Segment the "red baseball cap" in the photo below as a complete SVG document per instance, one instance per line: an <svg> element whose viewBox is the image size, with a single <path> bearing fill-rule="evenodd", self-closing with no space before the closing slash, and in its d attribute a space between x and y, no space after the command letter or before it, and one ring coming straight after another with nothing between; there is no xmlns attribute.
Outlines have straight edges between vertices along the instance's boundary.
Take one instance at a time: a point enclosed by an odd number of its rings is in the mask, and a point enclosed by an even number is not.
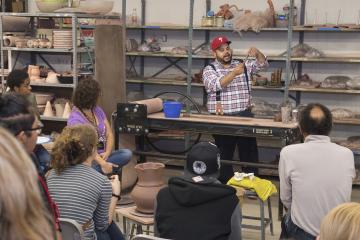
<svg viewBox="0 0 360 240"><path fill-rule="evenodd" d="M218 36L220 37L216 37L212 40L211 45L211 49L214 51L219 48L222 44L227 44L225 43L229 44L231 43L226 36Z"/></svg>

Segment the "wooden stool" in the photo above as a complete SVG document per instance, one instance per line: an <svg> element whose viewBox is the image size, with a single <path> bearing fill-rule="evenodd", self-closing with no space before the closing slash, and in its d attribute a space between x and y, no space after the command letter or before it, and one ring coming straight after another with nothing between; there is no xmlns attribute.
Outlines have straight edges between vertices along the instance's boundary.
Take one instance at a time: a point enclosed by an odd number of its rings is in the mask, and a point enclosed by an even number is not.
<svg viewBox="0 0 360 240"><path fill-rule="evenodd" d="M123 224L124 236L126 240L130 240L133 235L137 234L142 234L143 232L142 226L146 226L146 231L145 231L149 236L150 232L150 226L154 226L154 217L143 217L132 214L135 210L136 206L131 206L133 207L117 207L115 211L117 221L117 223L119 219L118 218L120 214L123 218ZM134 230L136 230L136 233L134 234Z"/></svg>
<svg viewBox="0 0 360 240"><path fill-rule="evenodd" d="M243 219L260 220L260 226L257 225L241 224L242 228L260 230L261 234L261 240L265 240L265 229L269 224L270 226L270 231L272 236L274 235L273 228L273 222L271 206L271 202L270 197L267 199L268 207L268 218L265 218L265 213L264 215L265 209L265 202L260 199L256 193L248 190L246 190L245 195L249 198L255 198L259 201L260 209L260 217L249 216L243 215L242 217Z"/></svg>

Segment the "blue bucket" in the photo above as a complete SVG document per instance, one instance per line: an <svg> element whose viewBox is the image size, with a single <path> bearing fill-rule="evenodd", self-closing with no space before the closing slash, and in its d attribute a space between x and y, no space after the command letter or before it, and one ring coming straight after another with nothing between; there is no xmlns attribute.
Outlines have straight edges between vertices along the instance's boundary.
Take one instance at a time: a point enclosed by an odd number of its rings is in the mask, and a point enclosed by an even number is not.
<svg viewBox="0 0 360 240"><path fill-rule="evenodd" d="M182 107L182 103L181 102L171 101L165 101L167 102L163 102L163 106L164 112L166 118L179 118L180 116L181 111Z"/></svg>

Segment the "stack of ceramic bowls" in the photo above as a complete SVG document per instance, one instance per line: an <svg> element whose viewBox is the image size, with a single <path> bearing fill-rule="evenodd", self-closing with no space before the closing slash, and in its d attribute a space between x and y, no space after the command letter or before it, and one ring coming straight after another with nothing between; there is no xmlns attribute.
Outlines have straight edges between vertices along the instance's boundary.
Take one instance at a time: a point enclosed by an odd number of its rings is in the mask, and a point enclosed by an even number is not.
<svg viewBox="0 0 360 240"><path fill-rule="evenodd" d="M72 31L70 30L54 30L53 33L53 47L56 48L72 48Z"/></svg>

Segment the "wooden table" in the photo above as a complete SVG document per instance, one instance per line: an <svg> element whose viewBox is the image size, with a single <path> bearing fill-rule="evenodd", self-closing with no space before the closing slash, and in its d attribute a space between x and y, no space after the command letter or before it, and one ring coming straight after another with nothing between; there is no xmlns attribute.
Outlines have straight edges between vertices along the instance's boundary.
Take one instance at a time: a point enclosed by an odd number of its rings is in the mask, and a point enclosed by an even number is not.
<svg viewBox="0 0 360 240"><path fill-rule="evenodd" d="M123 222L124 236L126 240L130 240L133 234L134 229L136 229L136 234L141 234L143 233L142 226L146 226L147 230L145 231L149 236L150 230L150 226L154 226L154 217L143 217L137 216L131 213L135 210L136 206L131 206L133 207L117 207L115 211L116 217L117 220L120 214L123 218Z"/></svg>
<svg viewBox="0 0 360 240"><path fill-rule="evenodd" d="M300 141L301 137L300 131L296 123L288 123L276 122L272 119L268 119L250 118L234 116L224 116L204 114L191 114L189 117L183 114L178 118L165 118L164 113L162 112L147 114L146 107L140 104L118 104L117 114L114 126L115 136L115 146L119 145L119 133L132 134L138 138L134 141L138 144L137 153L140 157L140 161L146 161L146 156L149 156L149 152L145 152L145 138L151 130L178 130L193 133L200 133L224 135L237 136L252 137L275 141L276 148L281 148L287 145ZM276 169L279 167L273 164L243 162L236 162L231 159L222 159L222 163L242 165L241 166ZM282 203L279 197L279 207L278 218L281 219L283 212Z"/></svg>

